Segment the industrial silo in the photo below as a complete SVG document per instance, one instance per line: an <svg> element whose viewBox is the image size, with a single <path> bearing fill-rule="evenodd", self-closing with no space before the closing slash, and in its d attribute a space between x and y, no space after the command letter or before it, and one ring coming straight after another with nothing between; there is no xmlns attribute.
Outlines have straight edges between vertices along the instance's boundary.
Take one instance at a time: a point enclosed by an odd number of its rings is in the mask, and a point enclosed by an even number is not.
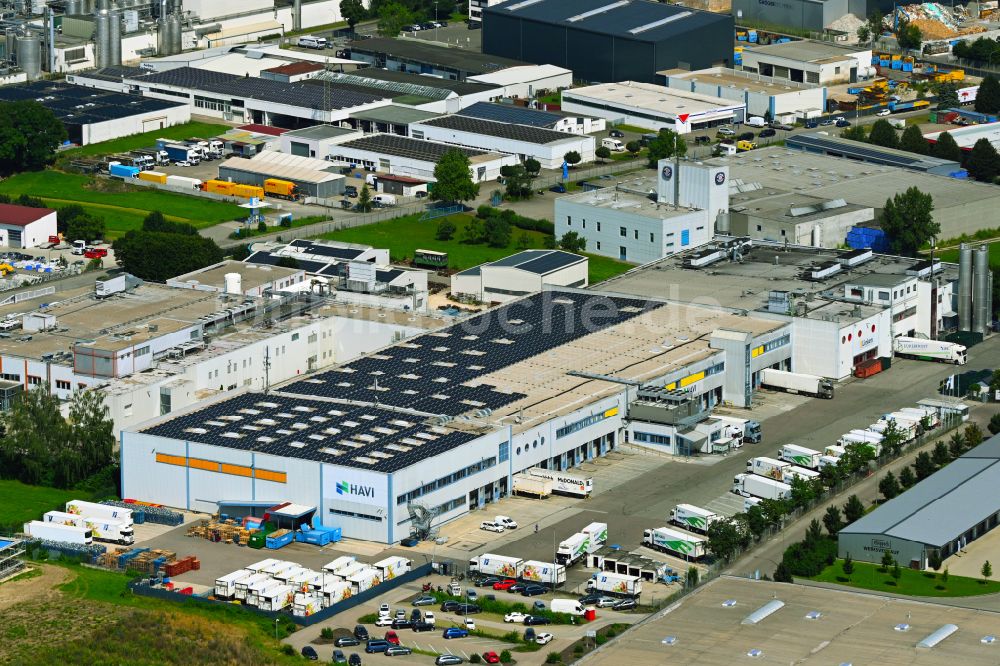
<svg viewBox="0 0 1000 666"><path fill-rule="evenodd" d="M110 58L111 54L110 43L111 39L110 14L109 10L99 10L95 15L95 59L97 68L104 68L110 66Z"/></svg>
<svg viewBox="0 0 1000 666"><path fill-rule="evenodd" d="M30 33L24 33L26 34L17 38L17 64L26 74L29 81L38 79L40 77L42 68L41 40L36 36Z"/></svg>
<svg viewBox="0 0 1000 666"><path fill-rule="evenodd" d="M82 0L65 0L65 15L78 15L83 13L82 8Z"/></svg>
<svg viewBox="0 0 1000 666"><path fill-rule="evenodd" d="M972 323L974 332L986 334L990 321L991 299L989 259L987 245L982 245L974 252L973 269L973 319Z"/></svg>
<svg viewBox="0 0 1000 666"><path fill-rule="evenodd" d="M169 46L171 55L179 54L182 50L182 20L180 15L173 14L168 17L168 26Z"/></svg>
<svg viewBox="0 0 1000 666"><path fill-rule="evenodd" d="M109 12L109 37L108 41L109 53L108 60L110 66L120 66L122 61L121 42L122 44L121 13L117 10L113 10Z"/></svg>
<svg viewBox="0 0 1000 666"><path fill-rule="evenodd" d="M972 248L963 243L960 247L959 254L959 278L957 304L960 331L972 331L972 319L973 253Z"/></svg>
<svg viewBox="0 0 1000 666"><path fill-rule="evenodd" d="M293 0L293 31L300 31L302 28L302 11L301 0Z"/></svg>

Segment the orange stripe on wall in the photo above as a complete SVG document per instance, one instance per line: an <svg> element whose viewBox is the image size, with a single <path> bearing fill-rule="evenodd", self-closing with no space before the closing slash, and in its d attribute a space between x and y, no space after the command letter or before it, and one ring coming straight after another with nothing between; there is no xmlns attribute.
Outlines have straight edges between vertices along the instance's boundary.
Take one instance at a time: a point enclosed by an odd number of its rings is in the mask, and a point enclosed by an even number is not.
<svg viewBox="0 0 1000 666"><path fill-rule="evenodd" d="M255 474L256 478L281 483L286 483L287 479L287 474L283 472L278 472L260 469L256 469Z"/></svg>
<svg viewBox="0 0 1000 666"><path fill-rule="evenodd" d="M220 463L218 462L205 460L194 458L190 458L188 463L191 468L200 469L215 472L220 472Z"/></svg>
<svg viewBox="0 0 1000 666"><path fill-rule="evenodd" d="M186 459L182 456L176 456L160 453L156 453L156 462L181 466L186 466Z"/></svg>
<svg viewBox="0 0 1000 666"><path fill-rule="evenodd" d="M247 477L252 477L252 472L251 468L243 466L221 463L221 473Z"/></svg>

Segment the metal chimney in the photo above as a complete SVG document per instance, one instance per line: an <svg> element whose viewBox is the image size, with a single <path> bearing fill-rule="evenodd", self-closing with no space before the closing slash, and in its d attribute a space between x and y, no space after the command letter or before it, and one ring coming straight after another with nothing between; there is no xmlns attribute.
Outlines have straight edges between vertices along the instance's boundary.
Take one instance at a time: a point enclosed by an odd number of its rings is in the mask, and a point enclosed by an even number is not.
<svg viewBox="0 0 1000 666"><path fill-rule="evenodd" d="M293 0L293 10L292 14L293 22L293 31L300 31L302 28L302 9L301 0Z"/></svg>
<svg viewBox="0 0 1000 666"><path fill-rule="evenodd" d="M960 331L972 331L972 275L973 271L972 248L963 243L959 250L959 274L957 304Z"/></svg>
<svg viewBox="0 0 1000 666"><path fill-rule="evenodd" d="M987 245L981 245L974 254L973 269L973 331L986 335L990 321L991 302L990 283L990 275L988 249Z"/></svg>

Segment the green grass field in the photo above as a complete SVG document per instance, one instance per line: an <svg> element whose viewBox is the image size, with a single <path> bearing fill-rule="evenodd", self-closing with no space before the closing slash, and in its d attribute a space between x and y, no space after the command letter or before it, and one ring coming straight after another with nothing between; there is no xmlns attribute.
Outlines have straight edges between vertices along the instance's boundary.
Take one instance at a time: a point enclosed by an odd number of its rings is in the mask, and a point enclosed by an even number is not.
<svg viewBox="0 0 1000 666"><path fill-rule="evenodd" d="M67 501L74 499L86 499L77 491L27 485L18 481L6 480L0 480L0 525L20 525L31 520L38 520L46 511L62 509Z"/></svg>
<svg viewBox="0 0 1000 666"><path fill-rule="evenodd" d="M941 582L941 573L918 571L902 568L898 584L888 572L882 572L879 565L860 562L854 562L854 571L850 577L845 576L842 569L842 559L837 561L812 580L877 591L924 597L957 597L990 594L1000 592L1000 583L992 580L984 582L978 579L950 575L946 584Z"/></svg>
<svg viewBox="0 0 1000 666"><path fill-rule="evenodd" d="M145 133L132 135L111 140L71 149L59 153L57 157L78 158L83 157L114 154L154 146L157 139L161 138L183 140L197 137L204 139L216 136L227 131L232 128L226 125L196 122L187 123Z"/></svg>
<svg viewBox="0 0 1000 666"><path fill-rule="evenodd" d="M41 198L47 205L57 208L71 204L80 204L91 213L104 218L107 224L107 239L112 240L129 230L139 228L142 220L150 211L159 210L172 220L186 222L198 228L210 227L221 222L245 217L246 211L232 204L148 188L130 187L116 180L106 179L94 179L88 176L49 170L22 173L0 182L0 192L12 196L26 194Z"/></svg>
<svg viewBox="0 0 1000 666"><path fill-rule="evenodd" d="M989 261L992 268L1000 268L1000 242L988 244ZM945 262L959 263L959 251L957 248L934 253L936 257Z"/></svg>
<svg viewBox="0 0 1000 666"><path fill-rule="evenodd" d="M447 252L449 256L449 269L462 270L487 262L493 261L518 251L517 240L524 233L532 240L529 249L544 247L545 233L513 229L511 244L506 248L494 248L485 244L471 245L462 242L463 230L473 216L466 214L458 214L450 217L458 229L451 241L440 241L435 239L435 233L441 218L422 222L417 214L329 233L321 237L337 241L366 244L389 249L392 261L400 262L413 258L415 248ZM632 265L601 256L587 255L590 260L589 269L589 279L592 284L622 273L630 269Z"/></svg>

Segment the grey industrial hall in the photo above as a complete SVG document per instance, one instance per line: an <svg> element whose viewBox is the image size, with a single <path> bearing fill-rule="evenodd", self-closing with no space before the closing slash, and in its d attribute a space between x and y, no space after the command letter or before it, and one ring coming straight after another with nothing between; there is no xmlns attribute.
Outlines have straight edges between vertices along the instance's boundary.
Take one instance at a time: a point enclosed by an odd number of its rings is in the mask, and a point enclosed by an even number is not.
<svg viewBox="0 0 1000 666"><path fill-rule="evenodd" d="M642 0L510 0L483 10L483 53L540 64L546 63L572 69L574 80L592 82L614 82L628 80L655 83L657 71L670 68L695 69L730 64L733 54L732 45L734 21L732 16Z"/></svg>

